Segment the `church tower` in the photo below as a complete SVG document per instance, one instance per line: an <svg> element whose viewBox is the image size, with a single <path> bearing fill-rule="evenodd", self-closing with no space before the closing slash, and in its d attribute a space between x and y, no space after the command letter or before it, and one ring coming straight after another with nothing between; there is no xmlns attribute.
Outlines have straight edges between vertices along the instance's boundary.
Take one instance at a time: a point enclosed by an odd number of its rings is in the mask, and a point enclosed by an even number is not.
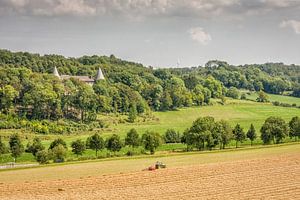
<svg viewBox="0 0 300 200"><path fill-rule="evenodd" d="M53 74L55 76L59 78L60 78L60 76L56 67L54 67Z"/></svg>
<svg viewBox="0 0 300 200"><path fill-rule="evenodd" d="M95 80L95 81L100 80L104 80L105 79L101 69L100 67L97 72L97 74Z"/></svg>

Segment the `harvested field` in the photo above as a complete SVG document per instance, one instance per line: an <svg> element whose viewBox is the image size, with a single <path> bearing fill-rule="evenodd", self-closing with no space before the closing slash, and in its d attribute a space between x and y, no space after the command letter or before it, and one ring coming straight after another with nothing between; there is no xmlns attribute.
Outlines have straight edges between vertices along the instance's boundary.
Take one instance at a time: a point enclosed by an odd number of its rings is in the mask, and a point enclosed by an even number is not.
<svg viewBox="0 0 300 200"><path fill-rule="evenodd" d="M0 199L300 199L300 152L298 147L292 151L279 153L276 155L272 154L261 156L254 158L239 159L220 162L214 162L172 167L155 171L142 171L118 173L108 175L104 174L90 177L72 178L61 180L45 179L41 181L28 181L4 182L0 183ZM5 172L1 174L5 176Z"/></svg>

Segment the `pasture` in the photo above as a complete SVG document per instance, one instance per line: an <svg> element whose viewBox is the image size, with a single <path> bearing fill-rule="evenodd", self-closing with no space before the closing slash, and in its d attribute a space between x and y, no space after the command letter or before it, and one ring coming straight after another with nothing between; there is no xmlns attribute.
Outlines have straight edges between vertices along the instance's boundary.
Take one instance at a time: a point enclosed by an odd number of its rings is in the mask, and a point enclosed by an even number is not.
<svg viewBox="0 0 300 200"><path fill-rule="evenodd" d="M114 133L120 135L122 139L131 128L135 128L139 134L143 134L146 130L155 131L163 135L166 130L172 128L181 133L192 125L192 122L198 118L198 117L211 116L218 120L223 119L229 121L232 126L236 125L238 123L247 131L251 123L253 123L259 136L259 130L265 119L271 116L279 116L288 122L293 116L300 116L300 108L287 108L274 106L269 103L258 103L250 101L234 100L227 100L227 105L220 105L218 102L211 106L198 107L182 108L176 111L160 112L154 112L153 115L157 120L147 122L127 123L109 123L110 122L119 118L124 118L124 116L115 117L113 116L101 116L99 117L108 122L108 126L109 127L99 132L105 137L106 137ZM71 142L77 139L85 140L92 133L85 133L66 135L38 135L26 132L21 134L23 138L24 146L36 136L40 137L42 139L42 143L47 147L49 146L51 141L59 137L63 138L67 143L70 148ZM175 149L184 149L186 145L180 144L165 144L159 147L158 151L171 151ZM28 153L24 153L18 160L20 162L34 162L34 159L32 155ZM0 156L0 163L12 162L12 159L9 154ZM88 159L94 157L94 151L88 149L83 155ZM13 132L17 132L10 130L0 130L0 136L9 136ZM68 157L69 159L74 160L78 159L71 151L69 147ZM127 147L121 150L117 155L120 156L125 154L130 149ZM100 157L106 157L108 152L105 150L99 153ZM249 145L249 141L245 141L244 146ZM141 148L135 151L141 152ZM234 143L230 144L233 148Z"/></svg>

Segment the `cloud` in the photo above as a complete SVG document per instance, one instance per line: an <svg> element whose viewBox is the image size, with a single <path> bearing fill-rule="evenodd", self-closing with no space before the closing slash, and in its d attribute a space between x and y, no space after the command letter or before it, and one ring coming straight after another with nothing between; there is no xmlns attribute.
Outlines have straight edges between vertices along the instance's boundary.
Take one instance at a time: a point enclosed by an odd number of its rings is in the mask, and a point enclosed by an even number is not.
<svg viewBox="0 0 300 200"><path fill-rule="evenodd" d="M231 15L240 16L248 13L253 14L259 14L278 9L291 8L300 7L300 1L292 0L210 0L0 0L0 15L10 14L34 16L62 16L66 15L81 16L98 16L109 15L134 18L139 18L152 17L156 16L160 17L164 16L169 17L203 17L207 18L222 15L223 18Z"/></svg>
<svg viewBox="0 0 300 200"><path fill-rule="evenodd" d="M300 34L300 21L292 20L286 20L282 22L281 22L280 26L281 28L285 28L289 27L293 29L294 30L296 34Z"/></svg>
<svg viewBox="0 0 300 200"><path fill-rule="evenodd" d="M188 30L189 35L190 33L190 38L195 41L203 45L207 45L212 39L211 35L208 33L207 33L202 29L204 28L199 27L195 27Z"/></svg>

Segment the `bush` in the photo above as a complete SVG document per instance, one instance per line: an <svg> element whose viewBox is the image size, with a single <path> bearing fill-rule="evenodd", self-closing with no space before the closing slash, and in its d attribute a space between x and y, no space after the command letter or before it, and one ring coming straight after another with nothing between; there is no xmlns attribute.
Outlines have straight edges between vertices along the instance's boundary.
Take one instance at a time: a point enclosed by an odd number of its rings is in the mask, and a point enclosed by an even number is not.
<svg viewBox="0 0 300 200"><path fill-rule="evenodd" d="M155 132L151 132L147 131L147 132L143 134L142 138L142 142L144 146L145 149L150 151L151 154L154 154L157 147L159 147L161 143L161 138L159 134Z"/></svg>
<svg viewBox="0 0 300 200"><path fill-rule="evenodd" d="M114 134L109 138L107 139L106 144L107 149L114 152L115 154L115 152L120 151L123 145L119 136L115 134Z"/></svg>
<svg viewBox="0 0 300 200"><path fill-rule="evenodd" d="M40 150L42 151L38 151L35 156L36 161L40 163L41 164L45 164L49 163L49 155L47 150Z"/></svg>
<svg viewBox="0 0 300 200"><path fill-rule="evenodd" d="M54 162L64 162L66 155L67 151L65 147L61 144L59 144L56 146L52 149L51 149L49 153L52 156L50 156Z"/></svg>
<svg viewBox="0 0 300 200"><path fill-rule="evenodd" d="M233 98L234 99L238 99L239 97L239 93L238 89L234 87L230 87L228 91L226 92L226 96L229 97Z"/></svg>
<svg viewBox="0 0 300 200"><path fill-rule="evenodd" d="M59 138L57 139L55 139L50 145L49 149L52 149L59 145L61 145L66 149L67 149L67 145L65 141L63 139Z"/></svg>
<svg viewBox="0 0 300 200"><path fill-rule="evenodd" d="M179 143L181 142L181 138L180 134L173 129L168 129L165 134L164 137L165 142L168 143Z"/></svg>
<svg viewBox="0 0 300 200"><path fill-rule="evenodd" d="M242 100L246 100L247 99L246 94L243 93L240 98Z"/></svg>

